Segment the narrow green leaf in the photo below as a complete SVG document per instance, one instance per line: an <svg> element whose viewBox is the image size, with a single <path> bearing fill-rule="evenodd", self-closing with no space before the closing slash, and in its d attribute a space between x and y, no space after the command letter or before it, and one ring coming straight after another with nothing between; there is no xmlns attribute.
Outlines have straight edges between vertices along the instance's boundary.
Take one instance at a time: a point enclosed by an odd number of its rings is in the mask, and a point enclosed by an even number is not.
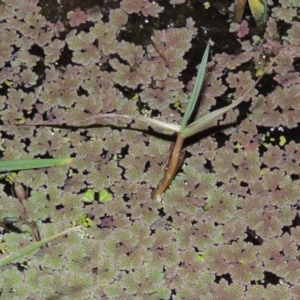
<svg viewBox="0 0 300 300"><path fill-rule="evenodd" d="M257 26L259 26L262 24L267 22L268 18L268 7L267 0L249 0L248 2L253 16L256 22Z"/></svg>
<svg viewBox="0 0 300 300"><path fill-rule="evenodd" d="M60 233L44 239L40 241L34 243L30 245L20 249L20 250L13 253L0 259L0 267L2 267L10 263L19 258L24 256L37 249L48 243L53 240L60 236L64 235L72 231L79 229L82 226L75 226L77 227L70 228Z"/></svg>
<svg viewBox="0 0 300 300"><path fill-rule="evenodd" d="M243 101L243 99L241 99L235 101L231 104L223 108L211 112L192 123L185 128L181 131L181 135L185 138L189 137L197 133L208 123L229 110L235 107Z"/></svg>
<svg viewBox="0 0 300 300"><path fill-rule="evenodd" d="M38 159L20 160L16 160L0 161L0 171L8 171L25 170L29 169L42 168L58 166L71 163L74 160L71 158L62 158L58 159Z"/></svg>
<svg viewBox="0 0 300 300"><path fill-rule="evenodd" d="M182 120L181 125L180 131L182 132L186 127L189 119L193 111L198 99L200 91L202 86L205 73L208 59L209 49L209 45L208 43L206 49L202 58L201 64L199 68L195 84L190 98L184 115Z"/></svg>

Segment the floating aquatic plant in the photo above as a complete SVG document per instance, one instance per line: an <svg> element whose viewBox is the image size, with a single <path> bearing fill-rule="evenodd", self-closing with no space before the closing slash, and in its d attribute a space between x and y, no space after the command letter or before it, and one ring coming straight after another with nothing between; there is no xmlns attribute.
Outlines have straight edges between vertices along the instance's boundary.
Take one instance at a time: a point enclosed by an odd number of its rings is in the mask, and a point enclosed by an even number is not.
<svg viewBox="0 0 300 300"><path fill-rule="evenodd" d="M180 167L183 161L185 152L182 148L185 139L198 133L210 122L216 118L237 106L245 99L246 95L250 95L254 87L252 86L243 90L240 97L229 105L209 113L189 124L189 120L194 112L196 105L202 86L207 65L209 50L209 45L207 45L198 72L194 87L190 97L188 101L188 105L184 114L181 124L168 123L148 117L140 116L136 117L128 115L115 114L111 113L105 114L98 114L85 118L86 124L100 124L99 119L106 118L123 118L140 121L165 129L171 130L177 133L177 137L169 163L167 170L163 178L156 188L152 193L152 199L155 199L163 193L167 189ZM26 125L62 125L67 123L67 125L72 126L83 127L80 123L82 124L82 120L78 121L67 121L58 119L50 122L27 122ZM278 55L255 82L255 86L257 84L265 73L275 62L281 53L278 54Z"/></svg>
<svg viewBox="0 0 300 300"><path fill-rule="evenodd" d="M80 228L80 226L75 226L77 227L70 228L64 231L44 239L36 242L28 246L24 247L19 250L4 257L0 259L0 268L7 265L20 258L40 248L44 245L59 237L69 233L70 232L76 230Z"/></svg>

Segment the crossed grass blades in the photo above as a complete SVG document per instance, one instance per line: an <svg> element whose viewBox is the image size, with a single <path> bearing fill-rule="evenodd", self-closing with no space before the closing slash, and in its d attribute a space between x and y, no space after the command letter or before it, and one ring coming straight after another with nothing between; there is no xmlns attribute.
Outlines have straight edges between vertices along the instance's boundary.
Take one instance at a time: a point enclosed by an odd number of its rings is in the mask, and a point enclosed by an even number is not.
<svg viewBox="0 0 300 300"><path fill-rule="evenodd" d="M101 118L124 118L136 121L141 121L161 128L170 130L178 134L169 162L168 166L163 178L151 195L152 199L157 199L169 186L179 169L184 158L183 144L185 139L198 133L210 122L240 104L266 73L271 68L283 51L279 53L260 75L253 86L248 87L240 97L229 105L223 108L216 110L205 115L191 123L189 123L190 118L194 111L201 89L203 82L207 64L209 51L209 46L208 44L202 58L193 90L189 99L187 107L182 120L181 125L163 122L149 117L141 116L136 117L134 116L110 113L106 114L96 114L79 121L68 121L61 119L49 122L35 122L29 121L25 123L25 125L38 125L49 126L66 125L76 127L86 127L82 123L90 125L101 125Z"/></svg>

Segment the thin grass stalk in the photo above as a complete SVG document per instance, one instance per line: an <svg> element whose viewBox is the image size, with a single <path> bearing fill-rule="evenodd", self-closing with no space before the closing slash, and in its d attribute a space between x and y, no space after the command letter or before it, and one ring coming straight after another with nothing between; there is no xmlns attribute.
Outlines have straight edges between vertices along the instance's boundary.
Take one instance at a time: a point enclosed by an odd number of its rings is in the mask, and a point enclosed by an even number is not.
<svg viewBox="0 0 300 300"><path fill-rule="evenodd" d="M201 122L204 123L200 126L197 126L197 121L184 128L183 132L178 134L175 146L174 146L167 170L163 178L158 185L156 189L152 193L150 198L155 199L163 193L169 186L176 175L183 161L184 157L182 148L183 144L185 138L193 135L200 131L200 130L207 122ZM215 114L214 118L222 114L230 109L235 107L242 102L245 96L250 92L253 87L249 87L241 97L237 100L231 104L224 108L219 109L209 114L210 115ZM254 87L259 83L262 78L272 67L277 60L280 55L284 52L282 50L265 69L263 73L257 79L254 84ZM193 130L193 126L198 127L197 130ZM209 118L210 121L213 118ZM189 130L193 133L188 132Z"/></svg>
<svg viewBox="0 0 300 300"><path fill-rule="evenodd" d="M69 232L74 231L80 228L82 226L75 226L77 227L70 228L62 232L52 236L36 242L29 245L25 247L21 247L16 251L0 259L0 268L7 265L20 258L23 257L31 252L36 250L40 248L46 244L59 237L69 233Z"/></svg>

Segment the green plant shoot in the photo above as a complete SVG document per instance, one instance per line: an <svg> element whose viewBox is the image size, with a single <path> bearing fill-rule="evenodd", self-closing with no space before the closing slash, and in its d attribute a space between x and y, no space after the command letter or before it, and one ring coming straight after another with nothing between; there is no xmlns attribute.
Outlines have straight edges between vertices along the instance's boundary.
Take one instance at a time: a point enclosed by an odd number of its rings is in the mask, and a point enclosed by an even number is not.
<svg viewBox="0 0 300 300"><path fill-rule="evenodd" d="M38 249L44 245L59 237L64 235L72 231L79 229L82 226L75 226L77 227L70 228L60 233L44 239L40 241L34 243L28 246L24 247L19 250L4 257L0 259L0 267L2 267L9 264L18 259Z"/></svg>
<svg viewBox="0 0 300 300"><path fill-rule="evenodd" d="M73 158L62 158L58 159L38 159L18 160L14 160L0 161L0 172L4 172L20 170L26 170L31 169L42 168L60 166L66 164L70 164L73 160Z"/></svg>
<svg viewBox="0 0 300 300"><path fill-rule="evenodd" d="M239 98L226 107L211 112L189 124L188 122L193 112L201 90L207 63L209 50L208 44L203 56L201 64L199 68L195 84L190 98L181 125L163 122L162 121L143 116L135 116L116 114L99 114L91 116L79 121L67 121L63 119L58 119L54 121L44 122L26 122L26 125L30 125L35 126L39 125L44 126L62 125L67 124L68 126L81 127L86 127L92 125L101 125L101 118L124 118L147 123L161 128L170 130L177 133L177 139L170 158L168 167L164 177L152 193L152 198L155 199L159 196L166 190L178 171L184 158L183 143L185 139L194 135L201 131L204 126L221 115L239 105L250 92L257 84L268 70L271 68L278 58L284 52L280 52L266 68L262 74L257 79L254 85L249 87Z"/></svg>

